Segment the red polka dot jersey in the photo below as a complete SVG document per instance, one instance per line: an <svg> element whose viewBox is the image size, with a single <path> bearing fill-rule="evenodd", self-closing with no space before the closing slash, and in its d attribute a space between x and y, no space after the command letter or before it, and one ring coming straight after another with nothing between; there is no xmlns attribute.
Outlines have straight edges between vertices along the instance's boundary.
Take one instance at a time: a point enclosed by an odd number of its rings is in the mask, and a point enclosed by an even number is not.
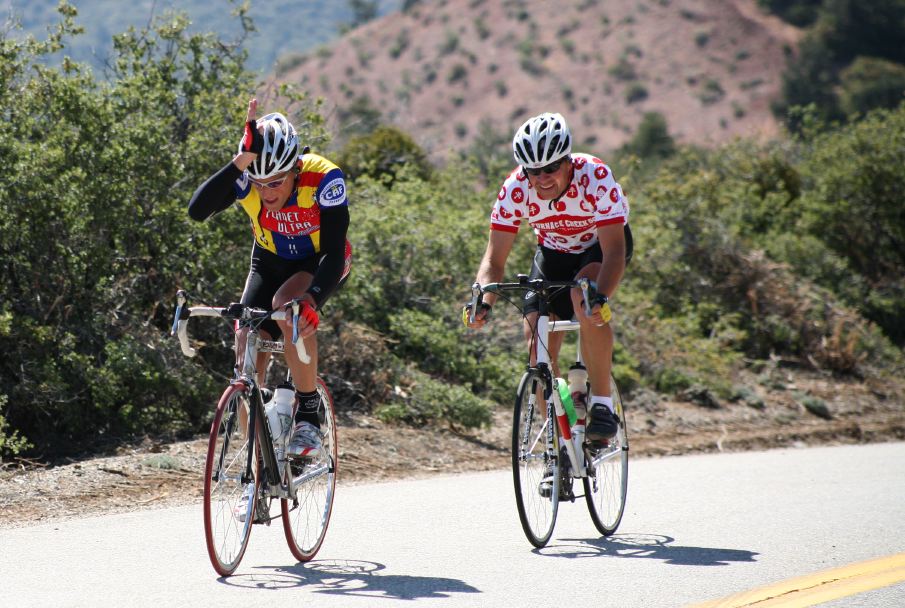
<svg viewBox="0 0 905 608"><path fill-rule="evenodd" d="M551 200L541 200L530 184L521 167L517 167L504 182L491 213L491 229L516 233L522 223L528 223L534 230L540 245L557 251L575 253L582 252L597 243L597 227L610 224L623 224L628 221L629 205L620 186L615 180L609 167L598 158L587 154L577 153L572 155L573 176L568 188L559 198Z"/></svg>

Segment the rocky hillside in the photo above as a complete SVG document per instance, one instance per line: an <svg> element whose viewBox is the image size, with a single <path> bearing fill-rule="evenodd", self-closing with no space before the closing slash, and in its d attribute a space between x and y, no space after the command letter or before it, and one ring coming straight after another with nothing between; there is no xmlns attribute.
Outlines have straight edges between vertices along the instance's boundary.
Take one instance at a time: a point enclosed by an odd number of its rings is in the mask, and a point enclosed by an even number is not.
<svg viewBox="0 0 905 608"><path fill-rule="evenodd" d="M679 142L708 145L740 136L770 137L779 129L769 105L779 93L781 72L801 32L760 10L754 0L571 0L554 3L543 0L424 0L403 13L393 13L359 28L317 51L286 61L276 77L280 82L291 82L326 100L325 110L341 140L344 134L343 120L353 119L363 97L389 122L412 134L436 159L450 150L468 147L484 121L506 135L530 114L548 110L563 112L573 129L578 147L601 153L614 149L631 137L645 112L659 111L666 118L670 132Z"/></svg>

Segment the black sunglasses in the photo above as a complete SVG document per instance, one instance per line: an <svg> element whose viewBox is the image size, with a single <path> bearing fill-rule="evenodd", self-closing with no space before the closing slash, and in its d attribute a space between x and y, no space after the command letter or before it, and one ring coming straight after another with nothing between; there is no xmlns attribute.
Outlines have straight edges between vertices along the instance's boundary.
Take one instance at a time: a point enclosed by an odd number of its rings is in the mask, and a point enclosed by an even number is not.
<svg viewBox="0 0 905 608"><path fill-rule="evenodd" d="M526 174L533 176L537 176L542 173L551 174L558 171L565 159L564 157L541 168L534 168L522 167Z"/></svg>

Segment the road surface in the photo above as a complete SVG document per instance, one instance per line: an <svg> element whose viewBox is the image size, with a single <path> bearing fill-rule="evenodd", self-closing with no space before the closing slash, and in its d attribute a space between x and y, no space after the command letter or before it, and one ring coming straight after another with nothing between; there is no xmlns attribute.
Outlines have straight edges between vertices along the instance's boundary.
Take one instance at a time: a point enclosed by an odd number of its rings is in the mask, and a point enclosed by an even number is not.
<svg viewBox="0 0 905 608"><path fill-rule="evenodd" d="M205 552L200 505L146 511L0 530L0 605L13 607L160 606L387 606L421 604L448 607L537 605L647 607L691 606L855 563L905 553L905 443L880 444L631 460L627 510L618 533L606 540L597 535L582 500L562 505L550 546L537 551L526 541L519 525L508 471L363 485L339 485L332 523L320 554L309 564L294 563L278 523L252 530L250 545L234 577L217 578ZM864 589L846 579L837 583L845 592L825 605L833 607L905 607L905 566L898 570L884 561L888 582Z"/></svg>

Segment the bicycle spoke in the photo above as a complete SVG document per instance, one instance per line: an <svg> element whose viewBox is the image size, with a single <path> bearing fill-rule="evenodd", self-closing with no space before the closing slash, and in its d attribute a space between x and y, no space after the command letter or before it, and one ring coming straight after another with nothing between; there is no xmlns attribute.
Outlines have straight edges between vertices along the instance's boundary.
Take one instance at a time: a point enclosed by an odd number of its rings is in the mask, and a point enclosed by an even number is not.
<svg viewBox="0 0 905 608"><path fill-rule="evenodd" d="M205 469L204 504L205 534L209 557L215 570L225 576L233 573L241 560L248 543L254 510L254 501L250 501L244 510L238 509L246 485L243 480L251 478L251 487L257 491L257 471L246 471L249 450L254 450L254 442L249 440L237 419L239 410L244 411L247 398L243 388L235 385L227 388L219 403L212 426Z"/></svg>
<svg viewBox="0 0 905 608"><path fill-rule="evenodd" d="M611 439L608 446L597 452L590 460L588 467L588 477L583 480L587 505L594 525L603 535L608 536L616 531L623 515L626 500L628 472L628 443L625 414L620 394L615 382L611 380L611 385L614 404L620 423L616 436Z"/></svg>
<svg viewBox="0 0 905 608"><path fill-rule="evenodd" d="M552 455L552 450L548 438L550 426L545 403L542 416L535 406L535 392L541 380L529 374L522 380L516 402L514 415L512 452L513 476L517 508L522 526L528 540L537 547L544 546L551 536L558 507L558 494L559 476L555 473L547 486L543 484L548 465L555 465L556 460ZM558 467L550 466L552 472L558 473Z"/></svg>
<svg viewBox="0 0 905 608"><path fill-rule="evenodd" d="M337 447L334 408L332 398L323 382L318 378L318 391L321 396L321 430L322 450L314 461L305 463L300 472L290 471L293 478L289 482L294 490L294 496L289 500L285 499L281 500L281 506L285 536L293 555L301 561L307 561L313 558L319 549L324 539L332 510L337 468Z"/></svg>

